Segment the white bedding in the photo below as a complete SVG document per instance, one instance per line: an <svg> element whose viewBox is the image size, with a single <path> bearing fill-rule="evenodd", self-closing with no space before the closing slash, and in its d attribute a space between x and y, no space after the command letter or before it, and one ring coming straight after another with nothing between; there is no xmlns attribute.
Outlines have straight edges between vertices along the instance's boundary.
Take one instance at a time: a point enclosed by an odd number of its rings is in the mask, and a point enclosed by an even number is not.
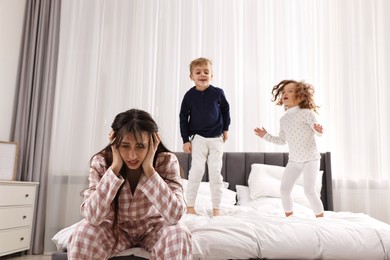
<svg viewBox="0 0 390 260"><path fill-rule="evenodd" d="M310 209L300 206L293 217L285 218L282 213L280 199L269 198L259 200L255 203L251 202L251 207L240 206L225 208L224 216L214 218L200 217L186 215L183 220L189 227L193 236L193 251L195 259L245 259L249 258L290 259L390 259L390 226L374 219L364 214L356 214L348 212L326 212L324 218L316 219Z"/></svg>
<svg viewBox="0 0 390 260"><path fill-rule="evenodd" d="M222 209L223 216L211 217L211 208L198 206L197 210L201 215L186 215L180 220L187 225L192 234L193 242L193 253L194 259L246 259L250 258L287 259L362 259L390 259L390 225L383 223L364 214L345 212L325 212L325 217L316 219L311 209L296 202L294 210L294 216L288 218L284 217L280 199L263 197L255 200L249 198L249 190L243 186L237 188L240 206L224 205ZM123 253L145 257L150 254L144 250L134 249ZM70 232L69 227L67 231L56 237L57 240L65 241ZM62 243L60 252L66 244Z"/></svg>

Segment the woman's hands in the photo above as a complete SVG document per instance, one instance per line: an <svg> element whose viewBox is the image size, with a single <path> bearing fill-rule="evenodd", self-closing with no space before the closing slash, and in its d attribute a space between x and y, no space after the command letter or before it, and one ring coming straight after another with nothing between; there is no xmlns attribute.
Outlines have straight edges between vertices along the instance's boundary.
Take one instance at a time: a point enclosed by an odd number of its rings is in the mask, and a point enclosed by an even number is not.
<svg viewBox="0 0 390 260"><path fill-rule="evenodd" d="M122 168L123 162L122 158L120 154L119 149L112 143L114 142L116 137L115 134L114 130L111 129L110 133L109 134L109 140L111 144L112 153L113 157L113 161L110 167L113 172L118 176L121 168Z"/></svg>
<svg viewBox="0 0 390 260"><path fill-rule="evenodd" d="M258 128L258 127L254 129L255 134L260 137L263 138L264 136L267 132L262 126L262 128Z"/></svg>
<svg viewBox="0 0 390 260"><path fill-rule="evenodd" d="M148 152L142 164L143 169L145 174L148 178L152 176L153 175L155 170L153 166L153 160L159 144L160 144L160 140L161 140L159 135L158 132L156 132L152 134L149 139L149 147Z"/></svg>

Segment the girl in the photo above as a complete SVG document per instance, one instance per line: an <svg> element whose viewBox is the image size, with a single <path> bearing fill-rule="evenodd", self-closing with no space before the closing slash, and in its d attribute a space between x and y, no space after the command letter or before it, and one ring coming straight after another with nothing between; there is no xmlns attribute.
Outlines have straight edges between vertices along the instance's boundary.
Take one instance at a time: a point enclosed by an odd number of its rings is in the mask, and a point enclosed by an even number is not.
<svg viewBox="0 0 390 260"><path fill-rule="evenodd" d="M109 136L110 144L92 157L90 164L89 187L84 194L84 200L81 206L81 214L85 217L76 228L69 240L68 259L106 259L132 247L142 247L151 252L151 259L191 259L192 245L191 236L186 226L179 221L185 211L185 205L181 183L181 179L178 160L161 142L156 123L148 113L141 110L131 109L116 116Z"/></svg>
<svg viewBox="0 0 390 260"><path fill-rule="evenodd" d="M282 178L280 190L282 202L286 217L293 215L293 201L291 195L293 185L302 172L303 173L305 194L317 218L318 217L323 217L324 211L322 203L315 189L316 178L319 172L320 162L320 155L316 145L315 135L321 136L323 132L323 126L318 124L313 111L317 113L317 106L314 101L314 90L313 86L302 81L300 82L292 80L284 80L275 86L272 91L273 97L272 101L277 101L277 105L284 105L286 113L280 120L280 131L279 136L272 136L263 128L258 128L254 129L256 135L270 142L282 145L287 143L289 147L289 160Z"/></svg>

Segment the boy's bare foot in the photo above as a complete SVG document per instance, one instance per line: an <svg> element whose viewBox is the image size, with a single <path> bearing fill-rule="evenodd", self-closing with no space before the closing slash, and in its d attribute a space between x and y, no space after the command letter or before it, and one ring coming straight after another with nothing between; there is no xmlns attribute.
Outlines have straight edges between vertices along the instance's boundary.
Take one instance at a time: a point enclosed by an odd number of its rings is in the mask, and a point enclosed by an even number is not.
<svg viewBox="0 0 390 260"><path fill-rule="evenodd" d="M316 218L323 217L324 217L324 213L319 213L321 214L317 214L316 217Z"/></svg>
<svg viewBox="0 0 390 260"><path fill-rule="evenodd" d="M221 214L221 213L220 209L213 209L213 216L220 216Z"/></svg>
<svg viewBox="0 0 390 260"><path fill-rule="evenodd" d="M187 207L187 214L193 214L197 215L197 213L194 208L195 207Z"/></svg>

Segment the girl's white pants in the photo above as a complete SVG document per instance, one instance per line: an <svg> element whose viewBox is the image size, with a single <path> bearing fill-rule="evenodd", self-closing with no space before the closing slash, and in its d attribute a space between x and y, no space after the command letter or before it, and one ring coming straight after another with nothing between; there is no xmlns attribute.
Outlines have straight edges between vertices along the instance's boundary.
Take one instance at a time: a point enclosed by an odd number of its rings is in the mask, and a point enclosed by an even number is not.
<svg viewBox="0 0 390 260"><path fill-rule="evenodd" d="M281 186L280 188L282 203L285 212L293 212L293 201L291 195L292 190L295 183L299 176L303 174L304 187L304 191L307 198L316 216L317 215L323 213L324 210L322 202L316 190L316 181L319 174L320 160L312 160L314 161L300 162L288 162L284 173L281 182Z"/></svg>

